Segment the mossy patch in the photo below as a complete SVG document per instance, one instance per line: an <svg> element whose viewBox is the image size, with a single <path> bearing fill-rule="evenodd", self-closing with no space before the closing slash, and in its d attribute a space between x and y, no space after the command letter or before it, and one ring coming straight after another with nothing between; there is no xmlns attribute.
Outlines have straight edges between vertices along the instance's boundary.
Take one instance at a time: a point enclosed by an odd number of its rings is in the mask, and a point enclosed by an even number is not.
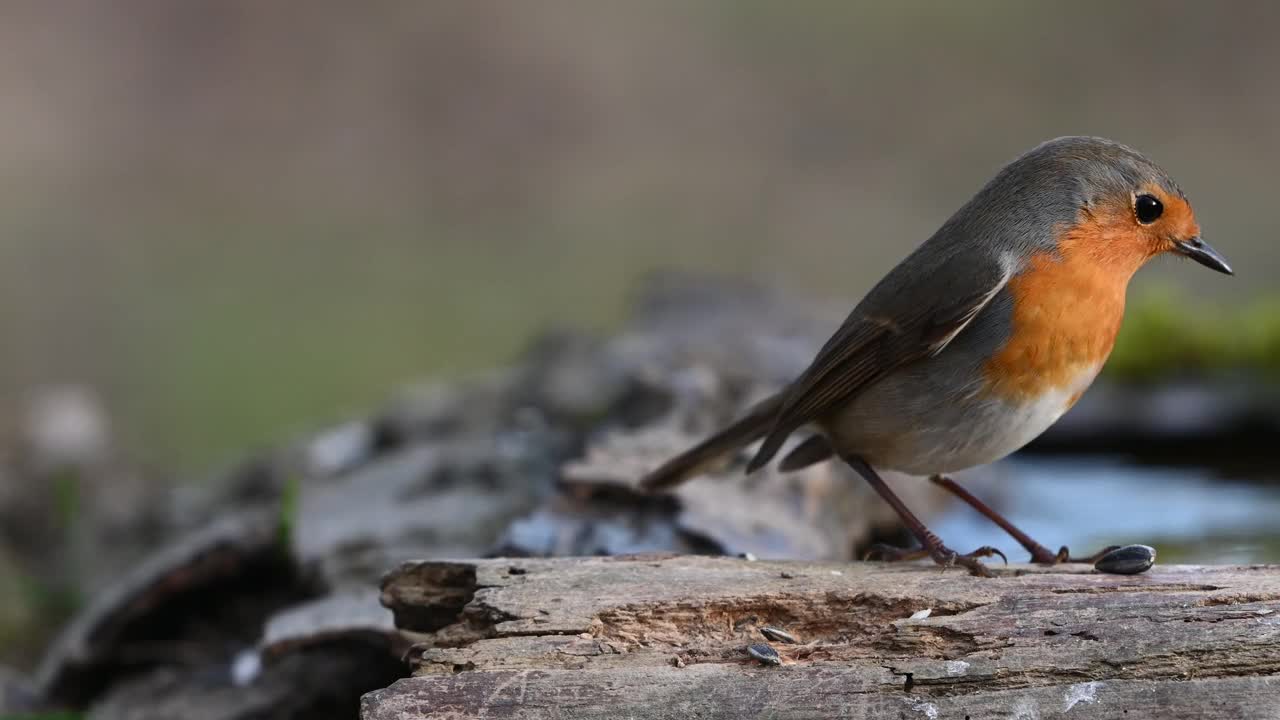
<svg viewBox="0 0 1280 720"><path fill-rule="evenodd" d="M1133 382L1156 382L1176 375L1242 372L1280 381L1280 296L1268 295L1240 304L1216 303L1193 301L1170 288L1155 288L1146 291L1130 301L1123 326L1106 369L1110 376Z"/></svg>

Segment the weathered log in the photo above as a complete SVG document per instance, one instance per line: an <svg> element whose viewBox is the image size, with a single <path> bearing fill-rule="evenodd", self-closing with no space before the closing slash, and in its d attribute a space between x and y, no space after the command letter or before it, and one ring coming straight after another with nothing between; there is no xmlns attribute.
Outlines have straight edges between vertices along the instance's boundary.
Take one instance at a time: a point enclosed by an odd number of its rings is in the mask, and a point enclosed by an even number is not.
<svg viewBox="0 0 1280 720"><path fill-rule="evenodd" d="M384 578L382 598L403 630L418 634L415 676L363 697L364 720L435 720L471 718L1059 718L1280 718L1280 566L1161 567L1131 578L1099 574L1084 565L995 567L997 578L984 579L922 565L824 564L684 556L407 563ZM773 667L747 654L750 644L770 644L782 663ZM442 627L440 612L453 613L453 621Z"/></svg>

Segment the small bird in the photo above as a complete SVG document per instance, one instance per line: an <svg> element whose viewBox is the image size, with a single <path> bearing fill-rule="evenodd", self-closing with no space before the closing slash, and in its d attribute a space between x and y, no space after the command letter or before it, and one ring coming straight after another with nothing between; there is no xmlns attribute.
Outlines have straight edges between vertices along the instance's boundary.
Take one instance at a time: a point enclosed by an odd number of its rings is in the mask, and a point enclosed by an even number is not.
<svg viewBox="0 0 1280 720"><path fill-rule="evenodd" d="M816 431L781 460L779 468L789 472L836 456L852 467L896 510L923 550L880 549L888 560L929 556L942 566L961 565L977 575L991 574L977 558L1004 554L988 546L963 555L950 550L910 511L877 474L876 468L926 476L1002 527L1040 563L1074 561L1066 547L1051 553L945 475L999 460L1032 441L1072 407L1095 378L1110 353L1122 321L1128 280L1149 260L1166 252L1184 256L1220 273L1233 274L1225 259L1202 239L1196 217L1184 193L1162 168L1135 150L1104 138L1072 136L1047 141L1016 158L869 291L796 381L751 408L741 419L647 474L640 486L652 492L679 484L749 444L763 440L745 470L749 474L772 460L790 435L806 427Z"/></svg>

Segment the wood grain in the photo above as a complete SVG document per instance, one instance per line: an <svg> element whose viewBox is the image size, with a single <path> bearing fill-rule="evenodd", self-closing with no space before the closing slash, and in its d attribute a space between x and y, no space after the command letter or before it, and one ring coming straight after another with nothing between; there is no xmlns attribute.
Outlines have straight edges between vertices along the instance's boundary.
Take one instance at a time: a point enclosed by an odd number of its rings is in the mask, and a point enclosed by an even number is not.
<svg viewBox="0 0 1280 720"><path fill-rule="evenodd" d="M495 718L1127 718L1280 718L1280 569L1273 567L1160 567L1133 578L1098 574L1085 566L1000 568L994 580L918 565L758 562L706 557L665 557L407 563L386 577L381 599L422 643L413 653L416 676L365 696L361 715L368 720ZM746 645L766 642L759 628L777 626L796 636L798 644L772 643L784 664L768 668L747 656ZM441 628L430 598L446 598L456 614L452 623ZM451 592L424 584L465 583ZM457 610L459 593L469 599Z"/></svg>

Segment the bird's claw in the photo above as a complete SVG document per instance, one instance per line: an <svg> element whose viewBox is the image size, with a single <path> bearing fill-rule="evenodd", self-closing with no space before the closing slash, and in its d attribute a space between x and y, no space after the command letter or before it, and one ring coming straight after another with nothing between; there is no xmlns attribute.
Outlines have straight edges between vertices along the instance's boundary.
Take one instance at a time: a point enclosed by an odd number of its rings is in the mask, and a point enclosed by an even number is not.
<svg viewBox="0 0 1280 720"><path fill-rule="evenodd" d="M992 546L983 546L979 548L963 556L963 557L974 558L999 556L1005 565L1009 564L1005 554L1000 550Z"/></svg>
<svg viewBox="0 0 1280 720"><path fill-rule="evenodd" d="M961 554L943 547L934 550L924 549L904 549L882 544L874 544L864 553L863 560L878 559L889 562L897 562L914 560L929 556L943 569L958 566L964 567L972 574L985 577L992 577L991 571L977 558L999 556L1007 564L1007 558L1003 552L991 546L983 546L969 553Z"/></svg>
<svg viewBox="0 0 1280 720"><path fill-rule="evenodd" d="M1055 565L1065 563L1093 564L1109 553L1122 547L1115 545L1108 546L1093 554L1082 558L1072 557L1068 547L1064 545L1054 555L1050 555L1046 548L1032 554L1032 562L1043 565Z"/></svg>

